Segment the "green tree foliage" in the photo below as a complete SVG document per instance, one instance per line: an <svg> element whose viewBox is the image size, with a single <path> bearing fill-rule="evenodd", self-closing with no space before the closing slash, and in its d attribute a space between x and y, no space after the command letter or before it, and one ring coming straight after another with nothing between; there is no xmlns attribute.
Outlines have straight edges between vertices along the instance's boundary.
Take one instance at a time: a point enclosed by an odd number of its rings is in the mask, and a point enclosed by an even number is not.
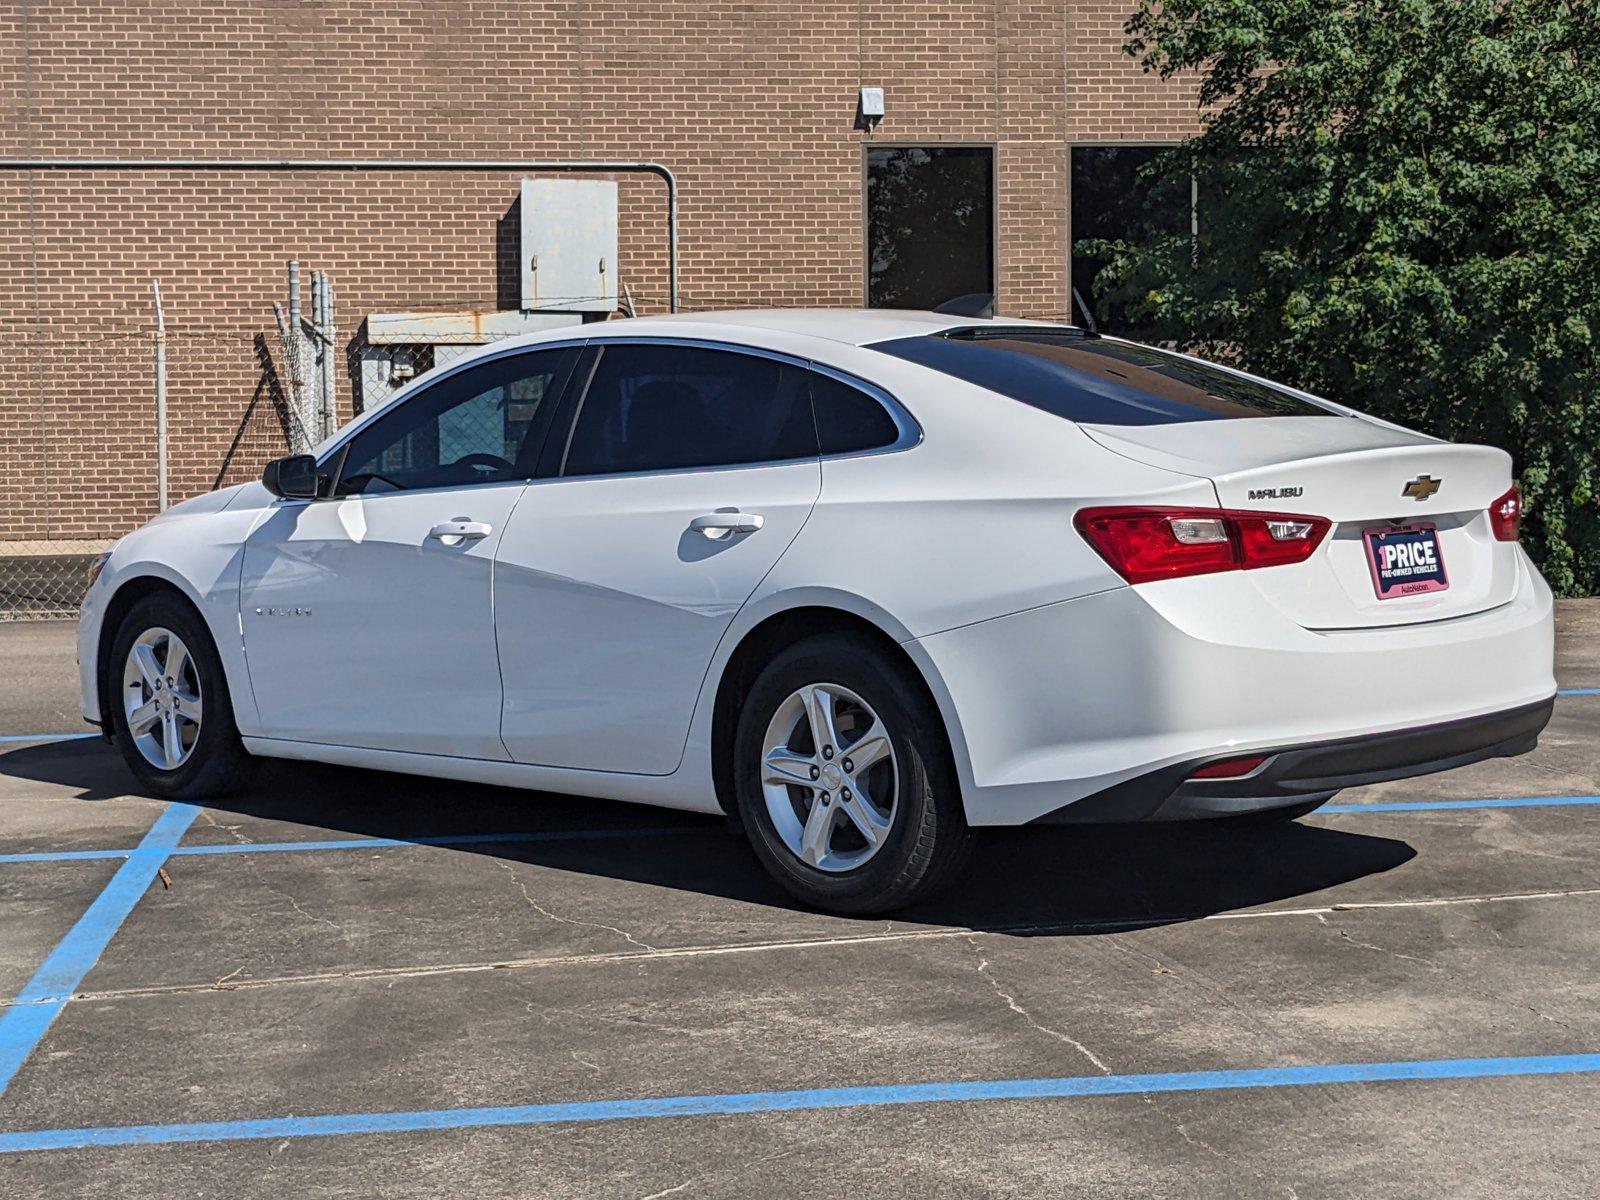
<svg viewBox="0 0 1600 1200"><path fill-rule="evenodd" d="M1554 587L1565 595L1600 592L1600 4L1585 0L1146 0L1127 25L1129 52L1162 77L1194 70L1201 80L1202 133L1164 154L1147 169L1152 209L1170 205L1198 179L1200 236L1153 230L1137 242L1085 242L1080 250L1109 259L1096 288L1132 313L1152 334L1445 438L1492 443L1512 452L1529 511L1523 537Z"/></svg>

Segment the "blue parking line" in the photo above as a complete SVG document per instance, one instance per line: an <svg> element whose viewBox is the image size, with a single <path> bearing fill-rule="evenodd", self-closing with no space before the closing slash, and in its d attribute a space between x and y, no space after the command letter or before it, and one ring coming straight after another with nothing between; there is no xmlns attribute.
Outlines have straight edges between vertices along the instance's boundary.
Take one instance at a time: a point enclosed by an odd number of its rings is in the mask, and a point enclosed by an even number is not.
<svg viewBox="0 0 1600 1200"><path fill-rule="evenodd" d="M172 848L169 853L175 857L322 851L341 851L419 846L467 846L479 844L507 844L619 839L703 833L714 826L671 826L610 829L597 829L418 836L414 838L386 838L318 839L284 842L181 845ZM32 862L87 861L129 857L135 851L128 849L89 849L72 851L47 851L0 854L0 865Z"/></svg>
<svg viewBox="0 0 1600 1200"><path fill-rule="evenodd" d="M1579 688L1575 689L1568 689L1558 690L1557 696L1595 696L1600 695L1600 688Z"/></svg>
<svg viewBox="0 0 1600 1200"><path fill-rule="evenodd" d="M34 1130L0 1133L0 1153L92 1147L192 1143L595 1122L960 1102L1055 1099L1367 1083L1536 1076L1600 1072L1600 1053L1293 1066L1251 1069L978 1081L947 1081L874 1086L677 1096L512 1106L282 1117L211 1122Z"/></svg>
<svg viewBox="0 0 1600 1200"><path fill-rule="evenodd" d="M88 861L123 858L128 858L135 852L131 849L88 849L90 850L64 851L22 852L0 855L0 864L40 862Z"/></svg>
<svg viewBox="0 0 1600 1200"><path fill-rule="evenodd" d="M13 1002L0 1016L0 1096L5 1091L16 1074L162 867L170 852L186 832L201 808L175 802L164 810L92 904L41 965Z"/></svg>
<svg viewBox="0 0 1600 1200"><path fill-rule="evenodd" d="M0 744L32 742L36 743L78 740L103 737L100 732L83 732L81 733L45 733L0 735Z"/></svg>
<svg viewBox="0 0 1600 1200"><path fill-rule="evenodd" d="M180 846L173 853L178 856L337 850L351 850L413 846L452 846L482 844L505 844L620 839L690 833L704 833L707 827L672 826L612 829L597 829L418 836L414 838L362 838L263 843L240 843Z"/></svg>
<svg viewBox="0 0 1600 1200"><path fill-rule="evenodd" d="M1321 814L1382 812L1406 812L1463 809L1490 809L1583 806L1600 805L1600 795L1516 797L1454 800L1328 804L1315 811Z"/></svg>

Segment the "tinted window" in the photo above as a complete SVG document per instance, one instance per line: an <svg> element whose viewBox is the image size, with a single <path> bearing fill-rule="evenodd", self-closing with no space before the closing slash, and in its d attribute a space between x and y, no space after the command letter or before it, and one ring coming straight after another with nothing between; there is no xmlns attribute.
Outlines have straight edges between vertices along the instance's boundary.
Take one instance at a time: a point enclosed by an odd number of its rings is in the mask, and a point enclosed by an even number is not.
<svg viewBox="0 0 1600 1200"><path fill-rule="evenodd" d="M1276 416L1331 416L1338 415L1278 388L1234 376L1214 367L1143 346L1119 344L1070 332L1015 327L898 339L874 344L872 348L949 374L1073 421L1104 424L1139 425Z"/></svg>
<svg viewBox="0 0 1600 1200"><path fill-rule="evenodd" d="M625 344L604 346L572 429L562 473L576 475L679 469L812 457L818 453L816 433L804 385L805 371L761 356L682 346Z"/></svg>
<svg viewBox="0 0 1600 1200"><path fill-rule="evenodd" d="M381 416L352 439L338 486L338 494L367 493L493 482L532 476L533 432L543 428L548 408L576 359L577 350L559 349L516 355L459 372L422 391Z"/></svg>
<svg viewBox="0 0 1600 1200"><path fill-rule="evenodd" d="M871 147L867 152L868 304L874 307L930 309L962 295L994 292L993 150L985 147Z"/></svg>
<svg viewBox="0 0 1600 1200"><path fill-rule="evenodd" d="M822 454L834 454L856 452L880 448L894 443L899 438L899 428L880 402L859 389L831 377L813 372L808 375Z"/></svg>

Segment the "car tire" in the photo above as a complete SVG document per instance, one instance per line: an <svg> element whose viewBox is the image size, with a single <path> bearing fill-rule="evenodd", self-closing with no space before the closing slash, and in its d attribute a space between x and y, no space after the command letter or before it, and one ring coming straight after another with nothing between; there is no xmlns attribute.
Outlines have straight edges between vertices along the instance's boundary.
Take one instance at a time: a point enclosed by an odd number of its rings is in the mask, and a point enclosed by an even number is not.
<svg viewBox="0 0 1600 1200"><path fill-rule="evenodd" d="M1312 813L1326 804L1330 797L1325 796L1317 799L1281 807L1234 815L1221 818L1221 822L1226 826L1243 829L1270 828L1291 823Z"/></svg>
<svg viewBox="0 0 1600 1200"><path fill-rule="evenodd" d="M195 800L228 794L247 784L252 761L242 744L234 719L227 678L204 619L183 597L157 592L135 602L118 626L104 670L109 711L105 716L118 749L141 784L151 794L177 800Z"/></svg>
<svg viewBox="0 0 1600 1200"><path fill-rule="evenodd" d="M901 908L928 898L955 880L969 856L973 835L966 824L957 776L943 725L920 680L871 640L845 633L812 636L783 650L758 674L741 706L734 742L734 784L742 825L762 865L792 896L813 907L848 914L870 914ZM835 728L837 747L815 737L818 713L827 706L821 725ZM858 764L849 754L853 746L872 761Z"/></svg>

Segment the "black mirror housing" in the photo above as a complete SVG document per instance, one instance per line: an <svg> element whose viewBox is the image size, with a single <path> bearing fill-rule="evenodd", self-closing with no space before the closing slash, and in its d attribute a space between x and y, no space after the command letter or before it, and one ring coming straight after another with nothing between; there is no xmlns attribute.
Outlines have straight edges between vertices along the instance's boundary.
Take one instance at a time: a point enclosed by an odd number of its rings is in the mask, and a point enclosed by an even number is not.
<svg viewBox="0 0 1600 1200"><path fill-rule="evenodd" d="M316 461L312 455L301 454L275 459L267 464L262 474L262 483L272 494L285 498L315 499L317 494L318 476Z"/></svg>

